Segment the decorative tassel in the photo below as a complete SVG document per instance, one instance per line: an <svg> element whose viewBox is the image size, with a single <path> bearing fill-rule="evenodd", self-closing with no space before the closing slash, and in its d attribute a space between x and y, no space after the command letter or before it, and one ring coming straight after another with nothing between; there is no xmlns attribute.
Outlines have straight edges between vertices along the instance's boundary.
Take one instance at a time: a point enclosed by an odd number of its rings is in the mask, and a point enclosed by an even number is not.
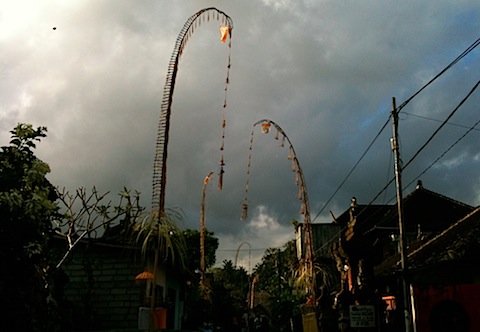
<svg viewBox="0 0 480 332"><path fill-rule="evenodd" d="M285 142L286 138L287 137L283 136L282 139L281 147L284 147L285 146Z"/></svg>
<svg viewBox="0 0 480 332"><path fill-rule="evenodd" d="M279 133L278 128L275 135L275 140L278 140L279 138Z"/></svg>
<svg viewBox="0 0 480 332"><path fill-rule="evenodd" d="M244 221L246 220L248 211L248 203L245 199L244 202L242 204L242 209L241 220Z"/></svg>
<svg viewBox="0 0 480 332"><path fill-rule="evenodd" d="M220 28L220 32L221 36L220 38L222 43L225 43L229 35L230 27L228 26L222 26Z"/></svg>
<svg viewBox="0 0 480 332"><path fill-rule="evenodd" d="M292 162L292 167L291 168L292 172L296 172L296 163L294 158Z"/></svg>
<svg viewBox="0 0 480 332"><path fill-rule="evenodd" d="M218 189L221 190L223 189L223 177L224 171L222 166L219 173Z"/></svg>
<svg viewBox="0 0 480 332"><path fill-rule="evenodd" d="M291 147L290 146L289 151L287 157L288 160L292 160L293 156L293 152Z"/></svg>
<svg viewBox="0 0 480 332"><path fill-rule="evenodd" d="M300 201L301 200L303 199L303 186L304 185L300 186L299 191L297 197Z"/></svg>
<svg viewBox="0 0 480 332"><path fill-rule="evenodd" d="M305 204L306 203L302 202L301 207L299 213L299 214L304 215L305 213Z"/></svg>
<svg viewBox="0 0 480 332"><path fill-rule="evenodd" d="M269 133L271 124L269 122L265 122L261 124L261 129L262 133L267 134Z"/></svg>
<svg viewBox="0 0 480 332"><path fill-rule="evenodd" d="M295 184L298 186L300 178L300 175L298 171L297 171L295 179Z"/></svg>

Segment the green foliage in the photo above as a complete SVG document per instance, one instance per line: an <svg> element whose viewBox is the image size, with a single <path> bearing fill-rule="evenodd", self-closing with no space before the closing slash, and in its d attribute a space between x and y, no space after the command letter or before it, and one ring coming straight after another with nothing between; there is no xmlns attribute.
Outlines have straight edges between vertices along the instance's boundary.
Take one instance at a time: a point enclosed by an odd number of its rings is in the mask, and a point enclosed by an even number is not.
<svg viewBox="0 0 480 332"><path fill-rule="evenodd" d="M50 171L49 166L35 156L32 150L36 147L35 142L46 136L46 127L40 127L34 129L30 124L19 124L11 131L12 137L10 145L2 147L0 153L0 261L2 273L0 279L0 296L3 304L9 304L11 312L8 319L18 324L16 328L20 330L41 331L52 321L48 308L52 305L46 302L48 294L48 282L49 240L53 234L52 221L60 216L55 201L57 197L54 188L45 177ZM1 307L0 312L4 314L5 310Z"/></svg>
<svg viewBox="0 0 480 332"><path fill-rule="evenodd" d="M256 286L256 291L264 292L270 295L270 300L266 305L271 315L273 327L289 326L289 320L299 313L299 306L303 303L304 299L303 292L296 287L296 282L298 267L298 261L296 256L295 239L285 244L284 249L272 248L267 249L262 259L261 263L256 266L254 274L258 277L258 282Z"/></svg>
<svg viewBox="0 0 480 332"><path fill-rule="evenodd" d="M14 255L20 261L37 258L45 252L48 239L52 231L52 221L57 215L58 208L55 203L56 198L55 189L45 177L50 170L48 165L35 157L30 149L35 147L34 142L45 136L44 131L47 129L40 127L35 131L31 125L19 124L12 132L11 146L3 147L0 153L0 213L3 217L0 232L0 237L2 244L2 254L8 259Z"/></svg>
<svg viewBox="0 0 480 332"><path fill-rule="evenodd" d="M188 258L187 267L190 273L194 273L194 271L200 269L200 262L201 258L200 249L200 232L197 230L186 229L183 232L187 247L187 256ZM206 269L210 268L215 264L216 260L216 251L219 245L219 240L215 237L213 232L206 230L205 233L205 264Z"/></svg>
<svg viewBox="0 0 480 332"><path fill-rule="evenodd" d="M187 264L187 249L185 239L182 232L176 224L181 218L181 213L172 210L164 213L159 219L159 211L153 212L145 217L141 223L135 225L133 229L136 234L136 242L141 244L142 252L145 259L156 250L158 250L159 263L168 263L185 271Z"/></svg>
<svg viewBox="0 0 480 332"><path fill-rule="evenodd" d="M233 324L234 320L240 322L243 314L247 312L247 299L250 281L249 275L243 267L235 267L231 260L223 261L223 267L211 267L207 273L205 282L209 292L209 297L205 298L198 286L200 274L195 274L196 278L187 291L186 310L186 315L187 319L184 323L184 328L193 330L197 330L200 325L204 322L208 322L212 323L216 326L221 326L223 331L235 331ZM195 237L195 231L188 230L187 233L191 233ZM199 243L196 243L197 248Z"/></svg>
<svg viewBox="0 0 480 332"><path fill-rule="evenodd" d="M243 313L247 312L247 299L249 291L250 278L246 270L242 267L238 267L234 266L231 260L224 260L222 268L216 268L212 269L213 285L213 314L214 320L220 323L220 325L226 327L225 330L229 331L233 330L232 325L232 318L235 317L239 320L241 319Z"/></svg>

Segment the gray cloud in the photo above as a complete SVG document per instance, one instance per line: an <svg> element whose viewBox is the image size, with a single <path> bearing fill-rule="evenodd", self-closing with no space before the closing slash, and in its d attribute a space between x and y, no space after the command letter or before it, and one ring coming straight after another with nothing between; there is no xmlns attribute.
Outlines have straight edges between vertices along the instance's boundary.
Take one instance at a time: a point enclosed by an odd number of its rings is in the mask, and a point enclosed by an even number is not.
<svg viewBox="0 0 480 332"><path fill-rule="evenodd" d="M338 215L348 207L351 196L356 196L361 203L369 203L393 175L392 157L389 144L391 125L386 128L370 151L328 205L324 206L389 117L392 96L401 104L479 37L480 6L469 1L404 2L366 1L264 1L250 2L188 2L146 1L140 2L116 1L59 3L55 1L31 2L27 13L23 4L4 6L0 11L0 62L2 77L0 84L0 141L8 145L9 131L20 121L48 127L48 136L38 147L38 155L52 167L51 182L70 190L92 186L115 193L125 186L141 191L143 204L150 206L152 170L158 118L167 67L176 38L187 19L201 8L214 6L232 16L234 24L231 54L232 64L227 95L224 190L216 190L216 178L208 189L207 227L221 239L218 264L224 259L235 259L235 250L244 240L250 243L257 261L264 248L280 245L293 236L292 219L300 219L296 188L285 149L272 136L255 131L249 192L250 212L248 221L240 222L250 135L254 123L263 118L271 119L283 128L293 144L305 175L313 217L323 209L316 222L330 221L329 210ZM173 104L167 179L167 207L181 207L185 213L184 227L198 228L203 178L211 171L217 172L220 154L222 110L228 46L219 42L218 21L202 22L189 40L180 63ZM434 119L443 121L479 78L479 51L475 50L408 105L401 115L400 131L403 160L407 162L439 125ZM426 187L473 205L480 203L478 131L473 131L421 177ZM404 172L404 184L414 179L465 132L466 128L448 125ZM476 93L450 120L454 123L471 127L477 120L479 97ZM376 200L382 204L393 196L394 187ZM246 264L244 250L241 264Z"/></svg>

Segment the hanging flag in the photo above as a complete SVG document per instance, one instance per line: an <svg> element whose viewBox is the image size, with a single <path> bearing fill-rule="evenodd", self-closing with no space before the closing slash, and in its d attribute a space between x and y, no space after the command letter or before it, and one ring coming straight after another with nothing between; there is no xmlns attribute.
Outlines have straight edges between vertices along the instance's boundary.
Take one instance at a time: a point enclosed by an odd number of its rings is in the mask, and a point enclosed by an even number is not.
<svg viewBox="0 0 480 332"><path fill-rule="evenodd" d="M225 43L229 34L230 30L230 27L228 26L220 26L221 42Z"/></svg>

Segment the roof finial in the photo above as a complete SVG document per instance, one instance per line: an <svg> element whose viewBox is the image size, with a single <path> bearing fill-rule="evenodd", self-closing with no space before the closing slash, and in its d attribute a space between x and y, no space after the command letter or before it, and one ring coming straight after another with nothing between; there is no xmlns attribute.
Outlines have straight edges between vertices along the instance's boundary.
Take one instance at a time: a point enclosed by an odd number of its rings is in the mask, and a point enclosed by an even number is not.
<svg viewBox="0 0 480 332"><path fill-rule="evenodd" d="M416 189L423 189L423 184L421 180L418 180L417 183Z"/></svg>

